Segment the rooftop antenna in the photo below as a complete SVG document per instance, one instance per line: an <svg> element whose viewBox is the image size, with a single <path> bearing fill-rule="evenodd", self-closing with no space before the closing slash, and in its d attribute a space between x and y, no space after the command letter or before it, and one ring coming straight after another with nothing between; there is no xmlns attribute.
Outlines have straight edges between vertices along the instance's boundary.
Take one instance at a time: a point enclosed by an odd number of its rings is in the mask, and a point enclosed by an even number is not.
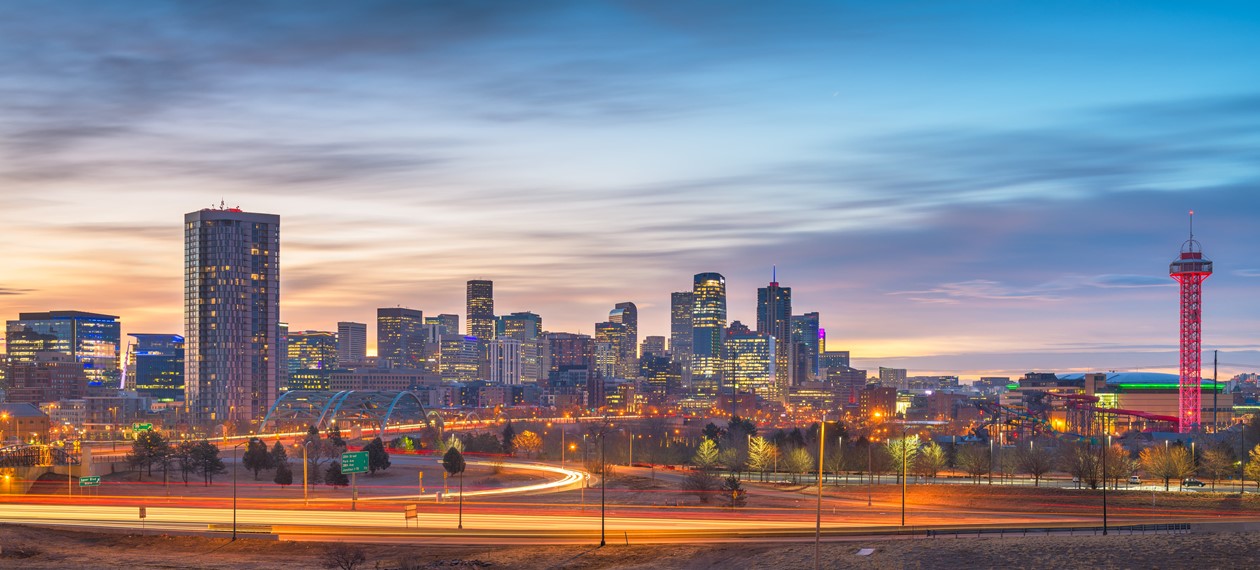
<svg viewBox="0 0 1260 570"><path fill-rule="evenodd" d="M772 265L772 283L777 285L777 265Z"/></svg>
<svg viewBox="0 0 1260 570"><path fill-rule="evenodd" d="M1190 209L1189 213L1190 235L1190 240L1193 240L1193 221L1194 211Z"/></svg>

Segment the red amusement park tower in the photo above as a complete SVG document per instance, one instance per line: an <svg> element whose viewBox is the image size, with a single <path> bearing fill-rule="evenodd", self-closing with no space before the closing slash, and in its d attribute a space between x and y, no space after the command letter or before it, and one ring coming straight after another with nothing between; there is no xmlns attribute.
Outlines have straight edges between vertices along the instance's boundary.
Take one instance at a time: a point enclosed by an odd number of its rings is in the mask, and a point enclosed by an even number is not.
<svg viewBox="0 0 1260 570"><path fill-rule="evenodd" d="M1193 211L1190 211L1191 227L1190 238L1182 245L1179 257L1170 264L1170 276L1180 284L1180 362L1178 431L1183 434L1199 428L1201 421L1201 342L1202 282L1214 272L1212 262L1204 257L1201 244L1193 238Z"/></svg>

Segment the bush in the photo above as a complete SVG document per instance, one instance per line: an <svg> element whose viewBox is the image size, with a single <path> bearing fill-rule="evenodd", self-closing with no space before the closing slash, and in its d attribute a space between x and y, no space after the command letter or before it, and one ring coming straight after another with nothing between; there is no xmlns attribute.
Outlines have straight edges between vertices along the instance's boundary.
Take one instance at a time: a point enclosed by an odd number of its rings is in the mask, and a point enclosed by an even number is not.
<svg viewBox="0 0 1260 570"><path fill-rule="evenodd" d="M323 558L323 566L326 568L333 568L343 570L353 570L362 564L366 564L367 558L365 549L357 545L343 544L334 544L325 548Z"/></svg>
<svg viewBox="0 0 1260 570"><path fill-rule="evenodd" d="M685 477L681 483L681 489L695 495L699 499L701 503L708 503L720 488L721 484L718 477L705 470L695 470Z"/></svg>

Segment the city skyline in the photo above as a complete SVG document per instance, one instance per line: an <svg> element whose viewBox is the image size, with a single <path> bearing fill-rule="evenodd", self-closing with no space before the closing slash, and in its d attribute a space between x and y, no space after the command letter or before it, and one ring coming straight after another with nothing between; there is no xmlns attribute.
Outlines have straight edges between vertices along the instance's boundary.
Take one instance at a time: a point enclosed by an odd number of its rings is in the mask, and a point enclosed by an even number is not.
<svg viewBox="0 0 1260 570"><path fill-rule="evenodd" d="M1032 370L1176 369L1177 297L1166 268L1188 233L1186 211L1198 211L1195 232L1218 271L1205 285L1203 347L1232 353L1222 373L1256 370L1260 254L1251 226L1260 214L1255 157L1260 95L1247 53L1260 51L1254 7L1019 7L988 4L936 8L911 19L883 7L814 5L794 10L743 6L706 14L655 6L559 4L542 8L415 10L391 4L330 5L302 20L283 10L261 8L247 19L229 9L94 2L70 19L56 9L1 8L0 61L13 80L0 134L11 153L0 165L0 223L13 238L0 245L0 314L75 309L121 316L124 334L183 332L181 215L220 202L283 217L280 318L296 330L334 330L338 321L374 323L377 308L398 307L464 315L466 281L494 280L496 315L533 310L550 330L591 334L615 302L636 303L640 338L669 333L669 297L702 271L725 275L729 321L756 322L756 295L775 265L798 313L818 311L832 350L849 350L858 369L882 365L968 376ZM135 33L99 35L90 30L107 27Z"/></svg>

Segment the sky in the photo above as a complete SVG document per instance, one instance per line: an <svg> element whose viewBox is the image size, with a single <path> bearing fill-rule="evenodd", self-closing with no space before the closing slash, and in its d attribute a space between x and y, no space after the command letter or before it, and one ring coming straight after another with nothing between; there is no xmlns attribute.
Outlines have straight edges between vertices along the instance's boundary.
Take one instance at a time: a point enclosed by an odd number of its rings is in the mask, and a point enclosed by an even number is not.
<svg viewBox="0 0 1260 570"><path fill-rule="evenodd" d="M1205 285L1203 348L1222 351L1222 372L1260 371L1260 238L1260 5L1248 2L557 2L155 2L7 0L0 4L0 268L0 315L9 320L22 311L80 309L120 315L126 332L182 332L182 215L220 203L281 216L281 314L294 330L335 328L337 320L373 322L376 307L406 306L436 313L464 313L464 281L494 279L496 312L537 311L548 330L590 333L617 301L638 304L641 335L668 335L669 293L689 289L693 273L714 271L727 276L729 318L755 324L755 297L776 266L780 284L793 288L795 312L820 311L830 350L850 350L858 367L905 366L914 374L1017 375L1029 370L1176 370L1177 290L1166 269L1190 233L1188 214L1216 272Z"/></svg>

